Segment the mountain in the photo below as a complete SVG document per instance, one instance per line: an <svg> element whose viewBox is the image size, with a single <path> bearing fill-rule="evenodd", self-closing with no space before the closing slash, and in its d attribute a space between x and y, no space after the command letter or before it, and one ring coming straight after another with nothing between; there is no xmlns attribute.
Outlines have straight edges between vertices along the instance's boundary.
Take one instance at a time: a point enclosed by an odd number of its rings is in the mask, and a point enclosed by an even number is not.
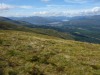
<svg viewBox="0 0 100 75"><path fill-rule="evenodd" d="M93 16L91 20L90 18L88 19L85 18L80 20L80 19L65 21L61 22L57 24L55 23L56 24L52 23L50 25L50 23L46 25L40 25L32 24L24 21L20 21L10 20L15 24L16 24L20 26L25 26L29 28L31 28L31 30L29 29L28 31L33 31L37 33L45 34L46 35L50 35L58 37L65 39L69 39L73 40L71 39L78 41L86 42L95 43L100 43L100 29L99 20L99 16L95 21L94 17L97 18L95 17L97 16ZM26 29L21 29L24 30Z"/></svg>
<svg viewBox="0 0 100 75"><path fill-rule="evenodd" d="M59 38L45 35L37 33L30 32L26 32L13 30L0 30L0 68L0 75L38 75L100 75L100 44L85 43L71 40L66 40Z"/></svg>
<svg viewBox="0 0 100 75"><path fill-rule="evenodd" d="M25 21L33 24L40 25L47 25L51 23L60 22L65 21L63 20L68 20L69 18L70 17L60 16L56 17L56 16L45 17L33 16L31 17L10 17L11 19L21 21Z"/></svg>
<svg viewBox="0 0 100 75"><path fill-rule="evenodd" d="M24 21L34 24L41 25L46 25L48 23L53 22L53 20L49 20L43 17L33 16L35 17L28 17L16 18L17 17L11 19L17 20Z"/></svg>
<svg viewBox="0 0 100 75"><path fill-rule="evenodd" d="M23 21L12 20L12 19L4 17L0 17L0 22L7 22L19 25L20 26L35 26L33 24Z"/></svg>
<svg viewBox="0 0 100 75"><path fill-rule="evenodd" d="M86 17L83 19L78 19L72 20L65 22L62 23L62 25L64 25L59 28L63 28L61 29L67 32L69 32L76 35L80 35L81 37L81 35L87 37L87 38L91 38L92 41L94 38L95 42L96 40L100 42L100 16L99 15L97 16L92 16Z"/></svg>
<svg viewBox="0 0 100 75"><path fill-rule="evenodd" d="M99 20L100 19L100 15L95 15L91 16L77 16L69 18L69 20L90 20L88 19L93 20Z"/></svg>
<svg viewBox="0 0 100 75"><path fill-rule="evenodd" d="M52 36L61 38L66 39L73 40L74 38L74 36L70 35L70 34L57 31L53 29L49 29L48 27L44 26L45 27L41 26L43 27L35 25L22 21L17 21L13 20L3 17L1 17L0 20L0 29L3 30L15 30L27 32L33 32L42 34ZM2 21L2 19L3 19L3 20Z"/></svg>
<svg viewBox="0 0 100 75"><path fill-rule="evenodd" d="M66 21L61 22L56 24L57 23L53 24L54 23L50 24L50 26L55 27L59 29L59 31L70 33L71 35L75 36L75 40L82 41L91 42L98 43L96 42L100 43L100 15L96 15L92 16L81 16L71 17Z"/></svg>
<svg viewBox="0 0 100 75"><path fill-rule="evenodd" d="M66 33L66 32L71 34L71 35L75 36L75 40L87 42L100 43L100 15L95 15L93 16L82 16L72 17L67 20L69 21L57 22L48 24L49 26L54 27L56 28L54 29L58 29L56 30L64 32Z"/></svg>
<svg viewBox="0 0 100 75"><path fill-rule="evenodd" d="M68 22L68 21L72 21L73 22L73 21L76 21L75 23L77 23L77 21L81 22L81 21L91 21L91 22L83 22L82 24L86 25L86 24L93 24L94 25L94 22L92 22L92 21L96 21L97 22L97 24L100 23L99 21L100 20L100 15L94 15L94 16L75 16L75 17L66 17L66 16L50 16L50 17L31 16L31 17L8 17L14 20L18 20L18 21L24 21L29 23L36 24L36 25L46 25L46 24L52 24L52 23L59 22L59 23L66 22L67 21ZM78 23L81 24L81 23ZM92 23L91 22L92 22Z"/></svg>

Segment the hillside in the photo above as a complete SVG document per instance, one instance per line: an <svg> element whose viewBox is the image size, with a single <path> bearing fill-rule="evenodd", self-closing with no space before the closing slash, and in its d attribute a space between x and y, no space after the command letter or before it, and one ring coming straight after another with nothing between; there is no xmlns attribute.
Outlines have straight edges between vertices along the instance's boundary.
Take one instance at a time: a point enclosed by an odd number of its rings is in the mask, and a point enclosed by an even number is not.
<svg viewBox="0 0 100 75"><path fill-rule="evenodd" d="M62 39L45 35L34 33L18 31L8 30L0 30L0 68L0 75L100 75L100 44L84 43L75 41L67 40Z"/></svg>
<svg viewBox="0 0 100 75"><path fill-rule="evenodd" d="M84 20L82 19L81 21L73 21L63 22L63 25L59 27L58 25L58 27L46 26L45 25L41 26L37 25L39 26L32 24L22 21L18 21L12 20L8 18L2 17L0 17L0 29L3 30L1 29L8 30L13 30L22 31L29 32L33 32L45 35L56 37L69 40L73 40L85 42L96 43L100 44L100 26L98 25L91 25L93 26L89 25L80 25L84 23L84 22L82 23L80 23ZM79 23L77 22L81 22Z"/></svg>
<svg viewBox="0 0 100 75"><path fill-rule="evenodd" d="M60 32L68 33L73 36L74 36L74 40L85 42L95 43L99 43L100 45L100 15L96 15L92 16L84 16L68 17L62 17L64 16L60 17L52 17L54 16L49 17L42 17L40 18L36 16L34 17L35 16L31 17L26 17L22 19L26 19L24 21L32 23L29 21L33 21L32 22L36 20L37 20L35 24L41 23L42 25L41 26L37 25L35 27L36 27L40 28L38 27L43 28L43 26L46 30L47 28L50 29L54 29ZM50 23L50 21L47 23L42 24L41 22L39 21L46 22L47 22L46 20L49 20L47 19L52 20ZM30 25L31 28L35 28L34 27L33 25ZM21 20L23 21L20 16L19 19L16 20ZM43 19L41 18L45 18ZM41 21L43 20L45 21Z"/></svg>
<svg viewBox="0 0 100 75"><path fill-rule="evenodd" d="M22 23L22 22L20 22L19 21L16 24L15 21L9 19L9 21L6 18L2 18L5 19L5 20L2 21L0 18L0 30L18 30L18 31L25 31L25 32L35 32L35 33L40 33L40 34L49 35L49 36L59 37L59 38L63 38L64 39L74 40L74 36L71 35L67 33L60 32L53 29L45 29L43 27L38 27L38 26L33 25L32 28L30 26L31 26L31 24L30 25L27 25L25 22ZM25 24L24 23L25 23ZM23 25L24 24L24 25Z"/></svg>

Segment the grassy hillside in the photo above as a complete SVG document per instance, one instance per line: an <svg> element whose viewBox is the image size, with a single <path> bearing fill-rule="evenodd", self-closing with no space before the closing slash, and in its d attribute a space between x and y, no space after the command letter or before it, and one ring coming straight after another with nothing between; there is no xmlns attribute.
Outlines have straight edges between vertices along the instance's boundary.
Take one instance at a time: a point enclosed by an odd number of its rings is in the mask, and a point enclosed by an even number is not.
<svg viewBox="0 0 100 75"><path fill-rule="evenodd" d="M59 24L53 26L41 25L43 26L31 24L23 21L18 21L12 20L8 18L2 17L0 17L0 29L15 30L29 32L33 32L42 34L51 36L58 37L65 39L74 40L85 42L95 43L99 43L100 45L100 26L98 22L100 21L96 20L94 22L94 18L92 22L87 20L74 20L65 22L64 21L60 27Z"/></svg>
<svg viewBox="0 0 100 75"><path fill-rule="evenodd" d="M45 35L34 33L18 31L6 30L0 30L0 68L0 75L100 75L100 44L85 43L74 41L61 39L56 37L53 37Z"/></svg>
<svg viewBox="0 0 100 75"><path fill-rule="evenodd" d="M33 32L46 35L57 37L65 39L73 40L74 38L75 37L67 33L59 32L55 30L51 29L38 28L34 27L36 28L30 28L26 26L16 24L12 22L0 21L0 29L3 30L15 30L29 32Z"/></svg>

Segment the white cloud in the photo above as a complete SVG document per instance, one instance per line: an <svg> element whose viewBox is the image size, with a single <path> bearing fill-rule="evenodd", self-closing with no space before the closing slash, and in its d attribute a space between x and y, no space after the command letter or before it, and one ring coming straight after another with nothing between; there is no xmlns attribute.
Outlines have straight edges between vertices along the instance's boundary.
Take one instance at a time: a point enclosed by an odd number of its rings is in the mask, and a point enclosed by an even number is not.
<svg viewBox="0 0 100 75"><path fill-rule="evenodd" d="M91 9L82 10L84 11L79 12L81 16L82 15L100 15L100 7L95 7Z"/></svg>
<svg viewBox="0 0 100 75"><path fill-rule="evenodd" d="M12 6L7 4L2 3L1 5L0 3L0 10L7 10L15 7Z"/></svg>
<svg viewBox="0 0 100 75"><path fill-rule="evenodd" d="M93 12L100 13L100 7L94 7L92 10Z"/></svg>
<svg viewBox="0 0 100 75"><path fill-rule="evenodd" d="M28 6L24 5L25 6L16 6L16 7L25 9L29 9L34 8L32 6Z"/></svg>
<svg viewBox="0 0 100 75"><path fill-rule="evenodd" d="M65 2L72 3L85 3L90 1L87 0L64 0ZM94 0L90 0L92 1Z"/></svg>
<svg viewBox="0 0 100 75"><path fill-rule="evenodd" d="M23 11L19 10L17 13L16 11L17 15L14 14L16 13L13 13L14 11L13 12L9 11L8 13L10 12L11 13L13 14L9 14L11 15L7 14L9 16L13 15L11 16L18 16L18 15L22 16L20 15L25 16L31 16L29 15L34 16L75 16L90 15L100 15L100 7L94 7L90 9L80 9L79 10L77 9L72 10L74 9L68 9L70 8L62 9L66 7L66 5L59 5L61 6L57 5L47 5L47 7L35 8L33 9L38 10L37 12L33 10L31 12L24 10ZM21 5L23 6L12 5L6 4L2 3L4 4L0 4L0 11L1 13L2 11L3 10L14 9L18 8L23 9L30 9L34 8L31 6ZM4 11L2 14L0 13L0 15L6 15L5 13L7 13L7 12ZM26 11L25 12L25 13L22 12ZM39 11L40 10L42 11ZM20 12L22 13L19 13Z"/></svg>
<svg viewBox="0 0 100 75"><path fill-rule="evenodd" d="M23 6L11 5L3 3L1 4L0 5L0 10L6 10L16 8L29 9L34 8L32 6L22 5Z"/></svg>
<svg viewBox="0 0 100 75"><path fill-rule="evenodd" d="M95 7L91 9L77 10L72 10L60 11L56 11L52 12L50 11L45 11L33 12L33 15L36 16L79 16L92 15L100 15L100 7Z"/></svg>
<svg viewBox="0 0 100 75"><path fill-rule="evenodd" d="M96 3L100 2L100 0L63 0L67 3L80 3L78 4L87 3Z"/></svg>
<svg viewBox="0 0 100 75"><path fill-rule="evenodd" d="M41 11L39 12L33 12L33 15L36 16L58 16L62 15L62 12L51 12L45 11Z"/></svg>
<svg viewBox="0 0 100 75"><path fill-rule="evenodd" d="M83 16L96 15L100 15L100 7L95 7L90 9L77 10L72 10L68 11L70 12L66 11L63 13L66 14L67 17L68 15L71 16Z"/></svg>
<svg viewBox="0 0 100 75"><path fill-rule="evenodd" d="M43 2L49 2L51 0L40 0Z"/></svg>

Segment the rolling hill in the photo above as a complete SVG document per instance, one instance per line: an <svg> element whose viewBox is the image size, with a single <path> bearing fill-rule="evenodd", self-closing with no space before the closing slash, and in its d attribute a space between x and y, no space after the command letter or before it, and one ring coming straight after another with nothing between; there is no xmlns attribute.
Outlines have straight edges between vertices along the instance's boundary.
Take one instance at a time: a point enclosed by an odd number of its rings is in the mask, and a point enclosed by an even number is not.
<svg viewBox="0 0 100 75"><path fill-rule="evenodd" d="M24 22L19 21L15 21L7 18L2 17L1 19L0 17L0 29L3 30L15 30L27 32L33 32L46 35L57 37L65 39L73 40L74 38L74 36L70 35L70 34L57 31L53 29L48 29L34 25ZM2 19L3 19L3 20L2 21Z"/></svg>
<svg viewBox="0 0 100 75"><path fill-rule="evenodd" d="M80 19L81 18L72 20L65 22L63 22L63 26L59 27L61 28L67 32L69 32L75 35L79 35L82 36L80 35L87 37L88 40L88 38L92 40L90 41L94 40L92 41L98 41L100 44L100 17L98 14L98 16L84 17Z"/></svg>
<svg viewBox="0 0 100 75"><path fill-rule="evenodd" d="M50 17L43 17L40 18L36 16L34 17L29 18L31 17L26 17L24 21L29 22L29 20L33 22L36 20L38 21L36 22L38 23L36 24L41 23L41 25L35 25L36 26L34 27L34 25L29 25L31 28L39 28L48 29L52 29L60 32L69 34L73 36L74 36L74 40L86 42L95 43L100 43L100 15L95 15L93 16L85 16L69 17L62 17L64 16L58 17L52 17L54 16ZM40 22L41 21L43 22L45 21L46 23L47 21L45 20L50 20L52 21L48 21L49 22L44 24L44 25ZM19 19L16 20L21 20L23 21L20 16ZM43 19L41 18L45 18ZM39 21L37 20L40 20L40 21ZM44 20L44 21L43 21L41 20ZM36 18L38 19L35 19Z"/></svg>

